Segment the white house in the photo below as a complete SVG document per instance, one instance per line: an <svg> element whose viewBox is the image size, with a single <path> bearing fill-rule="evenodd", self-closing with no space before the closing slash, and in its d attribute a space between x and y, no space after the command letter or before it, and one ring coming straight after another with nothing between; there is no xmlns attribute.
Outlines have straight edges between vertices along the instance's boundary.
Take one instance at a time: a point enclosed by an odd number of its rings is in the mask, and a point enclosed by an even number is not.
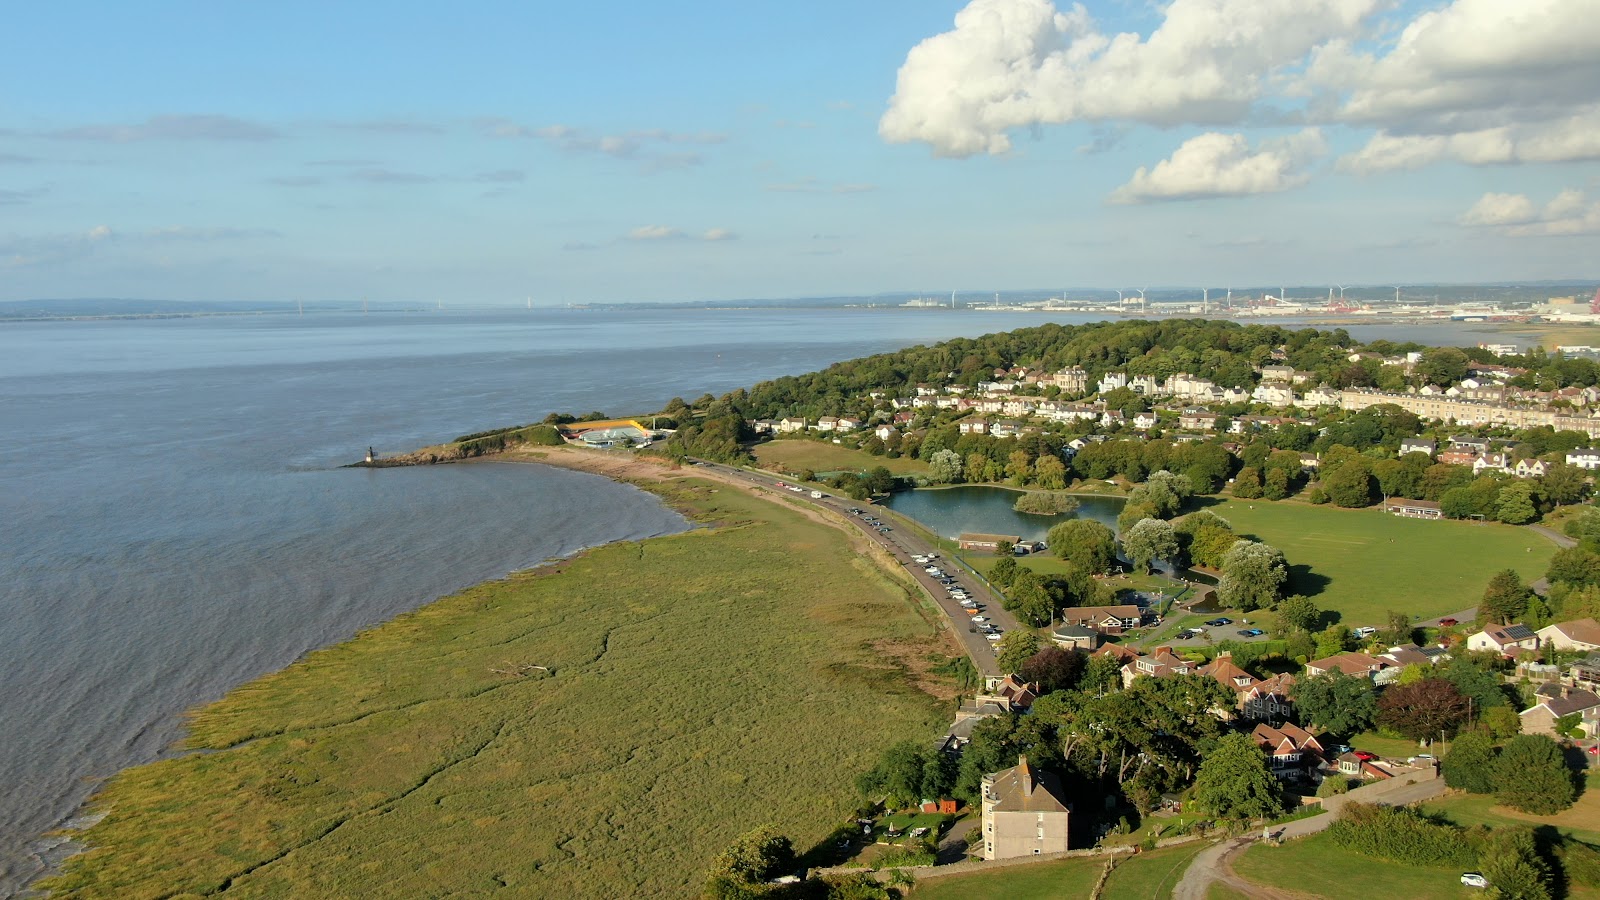
<svg viewBox="0 0 1600 900"><path fill-rule="evenodd" d="M1159 420L1157 413L1153 412L1142 412L1138 413L1132 418L1132 422L1135 428L1142 429L1152 429L1158 424Z"/></svg>
<svg viewBox="0 0 1600 900"><path fill-rule="evenodd" d="M1566 455L1566 464L1579 467L1588 470L1600 469L1600 449L1585 448L1569 451Z"/></svg>
<svg viewBox="0 0 1600 900"><path fill-rule="evenodd" d="M1543 461L1536 459L1522 459L1517 462L1514 468L1514 473L1518 478L1541 477L1546 474L1546 466Z"/></svg>
<svg viewBox="0 0 1600 900"><path fill-rule="evenodd" d="M1540 638L1524 624L1512 624L1510 625L1491 625L1467 638L1467 649L1474 651L1493 651L1509 656L1525 650L1537 650Z"/></svg>
<svg viewBox="0 0 1600 900"><path fill-rule="evenodd" d="M803 431L807 428L807 420L802 417L786 417L779 420L777 429L779 432L788 433Z"/></svg>
<svg viewBox="0 0 1600 900"><path fill-rule="evenodd" d="M1577 620L1553 624L1541 629L1536 633L1541 645L1550 645L1559 650L1580 650L1587 651L1600 650L1600 625L1593 617Z"/></svg>

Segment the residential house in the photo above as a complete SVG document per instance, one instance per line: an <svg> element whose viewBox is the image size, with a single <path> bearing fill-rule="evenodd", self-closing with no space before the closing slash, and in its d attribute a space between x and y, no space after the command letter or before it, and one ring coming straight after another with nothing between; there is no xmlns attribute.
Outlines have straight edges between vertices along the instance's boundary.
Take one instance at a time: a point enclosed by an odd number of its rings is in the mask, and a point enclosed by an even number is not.
<svg viewBox="0 0 1600 900"><path fill-rule="evenodd" d="M1154 376L1143 375L1130 377L1127 387L1136 393L1146 396L1154 396L1161 393L1160 385Z"/></svg>
<svg viewBox="0 0 1600 900"><path fill-rule="evenodd" d="M1176 655L1167 647L1160 647L1148 655L1137 655L1124 664L1122 671L1122 679L1125 687L1130 686L1137 677L1150 677L1159 678L1191 674L1197 670L1197 665Z"/></svg>
<svg viewBox="0 0 1600 900"><path fill-rule="evenodd" d="M1454 449L1437 452L1437 461L1444 464L1472 466L1478 458L1476 451Z"/></svg>
<svg viewBox="0 0 1600 900"><path fill-rule="evenodd" d="M1198 431L1211 431L1215 427L1217 416L1209 411L1193 409L1183 411L1179 418L1179 427L1185 430Z"/></svg>
<svg viewBox="0 0 1600 900"><path fill-rule="evenodd" d="M1049 772L1035 770L1025 757L1020 757L1018 766L985 776L982 781L982 815L983 859L995 860L1063 852L1069 849L1069 826L1071 810L1066 802L1059 779Z"/></svg>
<svg viewBox="0 0 1600 900"><path fill-rule="evenodd" d="M1022 426L1019 422L1006 420L991 423L989 430L990 434L995 437L1012 437L1016 435L1020 432Z"/></svg>
<svg viewBox="0 0 1600 900"><path fill-rule="evenodd" d="M1155 428L1159 422L1159 418L1155 412L1142 412L1136 413L1132 419L1133 426L1138 429L1145 430Z"/></svg>
<svg viewBox="0 0 1600 900"><path fill-rule="evenodd" d="M1102 635L1097 629L1082 625L1064 625L1055 629L1052 633L1052 640L1059 647L1066 650L1079 650L1087 653L1092 652L1099 646Z"/></svg>
<svg viewBox="0 0 1600 900"><path fill-rule="evenodd" d="M999 535L976 533L961 533L958 539L958 547L963 550L978 550L997 551L1001 543L1008 543L1014 545L1021 541L1021 537L1014 535Z"/></svg>
<svg viewBox="0 0 1600 900"><path fill-rule="evenodd" d="M1249 720L1273 722L1281 721L1293 715L1292 694L1296 676L1288 673L1280 673L1257 683L1239 694L1239 710L1242 717Z"/></svg>
<svg viewBox="0 0 1600 900"><path fill-rule="evenodd" d="M832 416L824 416L819 419L818 424L813 428L820 432L833 432L838 428L839 418Z"/></svg>
<svg viewBox="0 0 1600 900"><path fill-rule="evenodd" d="M1063 609L1061 613L1061 624L1066 625L1082 626L1095 629L1103 634L1116 635L1126 630L1138 627L1142 621L1143 611L1136 605L1074 607Z"/></svg>
<svg viewBox="0 0 1600 900"><path fill-rule="evenodd" d="M988 430L988 422L983 419L967 419L959 422L959 432L962 434L985 434Z"/></svg>
<svg viewBox="0 0 1600 900"><path fill-rule="evenodd" d="M778 427L778 431L785 433L790 433L804 431L807 427L807 420L802 417L786 417L779 420Z"/></svg>
<svg viewBox="0 0 1600 900"><path fill-rule="evenodd" d="M1250 392L1240 387L1231 387L1223 390L1220 400L1225 403L1232 404L1247 402L1250 398Z"/></svg>
<svg viewBox="0 0 1600 900"><path fill-rule="evenodd" d="M1014 397L1005 401L1001 411L1007 416L1032 416L1038 407L1034 399Z"/></svg>
<svg viewBox="0 0 1600 900"><path fill-rule="evenodd" d="M1294 370L1292 366L1282 365L1262 365L1260 372L1262 382L1278 382L1286 384L1293 382Z"/></svg>
<svg viewBox="0 0 1600 900"><path fill-rule="evenodd" d="M1506 453L1487 453L1479 455L1472 464L1474 475L1479 475L1488 470L1505 472L1511 470Z"/></svg>
<svg viewBox="0 0 1600 900"><path fill-rule="evenodd" d="M1404 438L1400 443L1399 452L1402 456L1408 453L1419 452L1431 457L1437 448L1434 441L1422 438Z"/></svg>
<svg viewBox="0 0 1600 900"><path fill-rule="evenodd" d="M1589 470L1600 469L1600 449L1587 448L1583 449L1576 449L1566 453L1566 464Z"/></svg>
<svg viewBox="0 0 1600 900"><path fill-rule="evenodd" d="M1512 472L1519 478L1542 477L1546 474L1546 464L1541 460L1534 458L1525 458L1517 461Z"/></svg>
<svg viewBox="0 0 1600 900"><path fill-rule="evenodd" d="M852 417L841 417L837 420L836 427L837 432L849 432L860 428L864 424L862 420Z"/></svg>
<svg viewBox="0 0 1600 900"><path fill-rule="evenodd" d="M1097 392L1103 394L1127 386L1128 380L1126 373L1120 372L1106 372L1097 384Z"/></svg>
<svg viewBox="0 0 1600 900"><path fill-rule="evenodd" d="M1125 424L1127 420L1122 411L1118 410L1107 410L1102 413L1099 421L1103 427L1107 427Z"/></svg>
<svg viewBox="0 0 1600 900"><path fill-rule="evenodd" d="M1535 632L1541 646L1549 645L1563 651L1577 650L1588 651L1600 650L1600 624L1592 617L1550 625Z"/></svg>
<svg viewBox="0 0 1600 900"><path fill-rule="evenodd" d="M1556 737L1555 724L1557 719L1571 715L1577 715L1586 736L1600 735L1600 696L1591 691L1576 688L1560 683L1549 683L1536 688L1534 705L1520 713L1523 734L1543 734Z"/></svg>
<svg viewBox="0 0 1600 900"><path fill-rule="evenodd" d="M875 428L873 433L875 437L882 441L887 441L897 433L895 428L888 424L880 424Z"/></svg>
<svg viewBox="0 0 1600 900"><path fill-rule="evenodd" d="M1600 653L1595 653L1572 664L1567 673L1567 679L1576 687L1591 690L1600 691Z"/></svg>
<svg viewBox="0 0 1600 900"><path fill-rule="evenodd" d="M753 433L758 434L770 434L778 431L778 424L777 420L763 419L761 420L755 420L750 423Z"/></svg>
<svg viewBox="0 0 1600 900"><path fill-rule="evenodd" d="M1263 382L1252 392L1251 397L1254 401L1278 407L1289 407L1295 404L1295 396L1293 390L1288 386L1267 382Z"/></svg>
<svg viewBox="0 0 1600 900"><path fill-rule="evenodd" d="M1024 681L1014 674L1007 674L999 677L992 676L986 679L985 689L963 703L962 710L975 709L987 705L992 705L1004 712L1014 712L1026 711L1037 698L1039 693L1039 684Z"/></svg>
<svg viewBox="0 0 1600 900"><path fill-rule="evenodd" d="M1309 770L1321 767L1324 748L1314 735L1291 723L1285 722L1275 727L1261 722L1252 732L1251 736L1267 755L1272 773L1282 779L1301 777Z"/></svg>
<svg viewBox="0 0 1600 900"><path fill-rule="evenodd" d="M1081 366L1069 366L1058 371L1050 377L1050 383L1066 394L1082 394L1088 391L1088 374Z"/></svg>
<svg viewBox="0 0 1600 900"><path fill-rule="evenodd" d="M1332 673L1336 671L1355 676L1362 676L1375 679L1378 673L1392 666L1390 662L1358 652L1345 652L1322 659L1305 663L1306 676Z"/></svg>
<svg viewBox="0 0 1600 900"><path fill-rule="evenodd" d="M1295 406L1308 409L1326 406L1339 406L1341 402L1341 396L1337 391L1321 387L1314 387L1304 393L1302 397L1294 402Z"/></svg>
<svg viewBox="0 0 1600 900"><path fill-rule="evenodd" d="M1537 650L1539 643L1539 636L1524 624L1512 624L1508 625L1491 625L1467 638L1467 649L1474 651L1493 651L1508 656L1514 656L1521 652Z"/></svg>
<svg viewBox="0 0 1600 900"><path fill-rule="evenodd" d="M1452 449L1465 450L1480 454L1489 452L1490 442L1488 438L1480 438L1469 435L1458 435L1448 438Z"/></svg>
<svg viewBox="0 0 1600 900"><path fill-rule="evenodd" d="M1384 511L1405 517L1435 519L1444 517L1439 502L1423 500L1412 500L1404 498L1394 497L1385 499L1383 506Z"/></svg>

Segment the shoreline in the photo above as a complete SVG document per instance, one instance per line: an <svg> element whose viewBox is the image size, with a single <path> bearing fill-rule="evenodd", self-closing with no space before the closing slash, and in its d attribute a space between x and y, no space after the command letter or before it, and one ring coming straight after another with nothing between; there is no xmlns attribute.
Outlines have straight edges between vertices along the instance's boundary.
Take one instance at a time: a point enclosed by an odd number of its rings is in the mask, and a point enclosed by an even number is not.
<svg viewBox="0 0 1600 900"><path fill-rule="evenodd" d="M45 844L36 855L46 866L25 881L17 897L46 896L37 885L42 881L63 876L70 859L97 847L83 840L84 834L116 809L117 801L104 798L108 788L129 773L174 761L236 750L274 736L270 732L224 746L207 746L194 729L197 719L244 688L282 676L315 658L362 640L366 636L428 612L464 595L525 580L558 576L587 558L620 545L635 544L716 528L719 523L696 517L701 511L688 502L677 502L668 491L650 489L677 479L699 479L737 488L763 502L796 513L838 531L854 546L857 537L844 522L833 522L821 511L804 508L715 472L689 468L665 459L631 453L564 446L510 449L484 455L417 459L418 450L403 460L393 458L377 466L360 465L343 467L385 467L455 463L541 464L598 476L650 493L655 501L682 517L685 527L680 531L645 536L614 539L483 580L432 599L418 607L364 627L343 640L306 651L283 667L232 687L223 697L198 702L182 712L182 733L156 759L130 765L107 777L98 789L60 825L34 838L34 846ZM873 558L870 565L890 582L898 583L897 568ZM905 686L915 688L914 672L905 670ZM907 603L914 616L922 617L915 598ZM936 624L932 629L940 641L947 637Z"/></svg>
<svg viewBox="0 0 1600 900"><path fill-rule="evenodd" d="M79 842L76 836L101 821L109 811L96 805L101 791L120 775L133 769L199 754L215 753L216 749L190 746L190 723L197 712L221 700L239 688L299 665L312 655L360 638L364 634L458 594L523 575L552 574L586 555L611 546L690 532L704 526L663 495L644 489L635 478L611 475L616 466L596 466L575 457L590 451L573 448L573 459L510 458L520 450L473 457L462 456L429 462L413 461L373 465L365 463L349 464L337 468L379 468L442 464L541 464L597 476L638 489L682 519L684 527L677 531L614 538L468 583L384 619L361 626L348 636L324 645L308 648L280 667L228 688L222 696L197 700L176 714L178 733L149 760L131 763L99 779L99 785L71 812L45 830L29 837L22 847L24 855L39 862L39 871L24 876L14 897L23 898L45 897L35 886L40 881L58 876L69 859L93 848ZM541 456L543 451L532 451L525 456ZM644 474L638 467L629 467L636 474Z"/></svg>

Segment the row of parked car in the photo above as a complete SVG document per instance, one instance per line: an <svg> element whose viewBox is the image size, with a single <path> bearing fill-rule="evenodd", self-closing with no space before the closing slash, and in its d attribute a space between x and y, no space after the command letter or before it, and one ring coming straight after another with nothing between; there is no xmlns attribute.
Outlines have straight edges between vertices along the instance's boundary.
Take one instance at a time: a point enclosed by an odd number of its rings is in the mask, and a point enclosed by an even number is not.
<svg viewBox="0 0 1600 900"><path fill-rule="evenodd" d="M998 642L1003 634L1003 630L993 624L992 620L984 614L984 606L976 601L959 580L944 571L937 562L939 558L938 553L912 556L913 562L924 565L924 572L939 581L946 591L950 599L955 600L968 614L973 624L968 631L972 633L983 633L990 642Z"/></svg>
<svg viewBox="0 0 1600 900"><path fill-rule="evenodd" d="M893 528L883 523L875 516L859 508L851 508L849 512L860 517L864 523L878 532L884 534L889 533Z"/></svg>

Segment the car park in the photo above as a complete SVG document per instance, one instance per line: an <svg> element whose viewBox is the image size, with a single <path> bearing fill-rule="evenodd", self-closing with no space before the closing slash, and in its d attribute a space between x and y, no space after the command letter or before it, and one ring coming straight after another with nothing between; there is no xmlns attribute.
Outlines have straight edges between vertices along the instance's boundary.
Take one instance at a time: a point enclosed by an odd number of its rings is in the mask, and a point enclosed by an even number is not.
<svg viewBox="0 0 1600 900"><path fill-rule="evenodd" d="M1225 617L1219 617L1205 622L1205 625L1213 627L1220 627L1232 624L1232 620Z"/></svg>

